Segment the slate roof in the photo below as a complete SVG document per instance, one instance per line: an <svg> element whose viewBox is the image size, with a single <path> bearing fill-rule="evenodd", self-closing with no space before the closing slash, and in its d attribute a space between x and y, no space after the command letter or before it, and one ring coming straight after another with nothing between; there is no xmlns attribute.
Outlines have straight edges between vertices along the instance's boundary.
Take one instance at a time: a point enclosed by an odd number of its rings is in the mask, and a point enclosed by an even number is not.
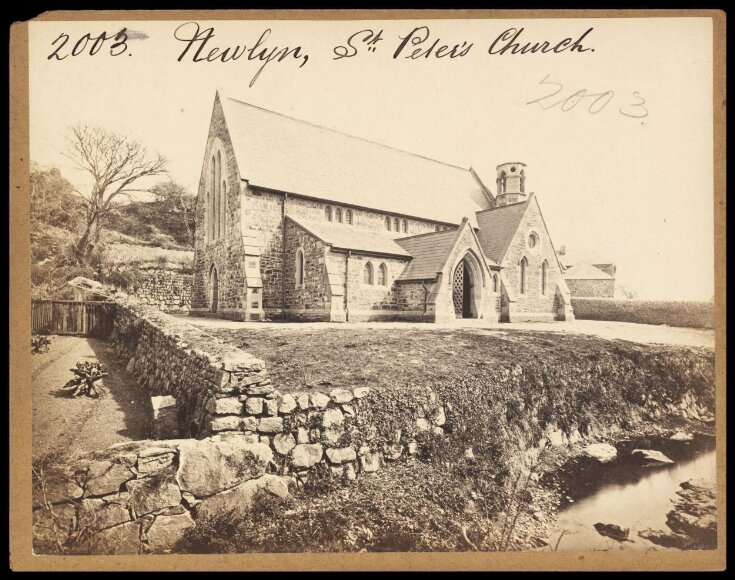
<svg viewBox="0 0 735 580"><path fill-rule="evenodd" d="M492 207L493 203L471 170L434 160L289 117L251 105L223 95L220 90L219 95L241 176L252 185L309 197L391 213L458 225L465 216L475 223L475 212Z"/></svg>
<svg viewBox="0 0 735 580"><path fill-rule="evenodd" d="M287 210L286 217L317 238L336 249L349 250L410 258L410 254L405 250L386 232L364 231L346 224L338 224L333 222L310 220L289 215Z"/></svg>
<svg viewBox="0 0 735 580"><path fill-rule="evenodd" d="M453 247L458 236L458 230L447 230L439 232L434 232L396 239L396 243L402 247L413 259L396 280L413 280L432 279L442 270L449 254Z"/></svg>
<svg viewBox="0 0 735 580"><path fill-rule="evenodd" d="M498 207L493 209L478 212L476 217L479 228L478 237L482 248L487 257L501 263L526 211L528 205L533 198L532 194L527 201Z"/></svg>
<svg viewBox="0 0 735 580"><path fill-rule="evenodd" d="M564 272L564 279L581 280L614 280L614 278L605 272L590 264L583 264L585 263L573 266Z"/></svg>

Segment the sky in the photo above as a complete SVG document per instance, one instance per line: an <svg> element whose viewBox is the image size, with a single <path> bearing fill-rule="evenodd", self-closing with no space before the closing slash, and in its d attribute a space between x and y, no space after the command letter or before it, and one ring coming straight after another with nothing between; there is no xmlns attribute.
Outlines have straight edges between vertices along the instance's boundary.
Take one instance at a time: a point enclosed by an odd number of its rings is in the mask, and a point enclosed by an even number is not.
<svg viewBox="0 0 735 580"><path fill-rule="evenodd" d="M90 187L87 179L63 154L69 127L80 122L130 136L168 159L169 176L196 192L215 92L218 88L234 98L307 121L477 171L494 193L496 165L510 160L526 163L527 191L535 191L554 242L576 256L616 262L618 280L644 298L709 300L714 294L714 245L712 147L712 29L709 19L683 18L609 19L345 21L197 21L200 33L213 26L213 35L200 55L238 45L257 51L301 47L298 55L267 63L253 81L262 62L244 57L226 62L193 62L196 44L178 61L197 25L183 21L83 22L31 22L29 55L31 160L57 168L78 188ZM576 40L591 28L580 43L585 52L489 54L489 46L508 29L521 30L517 43L549 41L552 47L567 37ZM124 48L107 39L96 54L70 55L70 50L84 34L116 33L123 25L131 32ZM464 56L436 58L436 48L445 44L457 54L472 43ZM368 29L381 39L371 44L361 41L367 33L347 43L351 34ZM337 46L354 46L354 56L334 60ZM507 44L510 34L495 44L495 52ZM396 59L394 53L405 38L407 43ZM258 40L267 28L272 32L257 46ZM422 50L418 58L405 58L416 50ZM436 39L435 50L423 56Z"/></svg>

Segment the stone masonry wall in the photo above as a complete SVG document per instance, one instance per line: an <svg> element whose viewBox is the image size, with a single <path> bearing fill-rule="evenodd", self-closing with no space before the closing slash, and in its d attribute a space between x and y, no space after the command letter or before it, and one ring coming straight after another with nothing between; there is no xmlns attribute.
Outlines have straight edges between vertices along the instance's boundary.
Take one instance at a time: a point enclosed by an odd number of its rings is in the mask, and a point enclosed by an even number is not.
<svg viewBox="0 0 735 580"><path fill-rule="evenodd" d="M529 320L555 320L555 295L557 285L564 283L551 241L536 203L533 199L508 250L504 261L508 266L504 272L515 298L511 312L511 322ZM520 289L520 260L525 256L528 261L526 293L521 294ZM548 263L546 291L545 295L541 293L541 266L544 260ZM539 242L535 248L529 248L528 239L531 232L535 232L539 238Z"/></svg>
<svg viewBox="0 0 735 580"><path fill-rule="evenodd" d="M584 297L607 298L613 298L615 291L615 280L590 280L567 279L566 282L572 297Z"/></svg>
<svg viewBox="0 0 735 580"><path fill-rule="evenodd" d="M244 235L254 238L261 249L260 265L263 284L263 308L272 316L277 316L282 308L281 271L283 233L281 214L284 195L248 187L243 192L242 226ZM325 219L325 208L328 204L333 210L339 207L345 212L348 207L321 201L289 196L285 203L287 215L317 221ZM343 227L374 231L386 231L385 218L389 215L394 219L393 214L356 208L350 208L353 214L353 224L342 223ZM406 218L408 223L408 233L391 231L394 237L399 237L435 231L436 227L442 225L435 222ZM287 260L294 261L294 256L287 252ZM401 272L391 273L391 280ZM287 278L286 283L288 289L290 282Z"/></svg>
<svg viewBox="0 0 735 580"><path fill-rule="evenodd" d="M209 275L213 266L217 268L219 289L218 310L225 312L229 309L245 309L247 305L247 298L245 294L245 279L242 264L244 259L240 226L240 203L241 185L240 176L219 100L216 100L213 112L200 183L195 215L196 224L193 289L192 294L192 309L207 310L211 307ZM218 239L209 239L207 223L207 195L209 187L209 162L214 150L222 150L222 178L226 183L225 234Z"/></svg>
<svg viewBox="0 0 735 580"><path fill-rule="evenodd" d="M284 270L286 308L292 311L292 317L299 317L294 311L308 310L314 311L327 319L330 305L330 298L329 287L325 271L325 253L329 250L320 240L309 234L289 220L286 229L286 253L287 259ZM298 285L296 278L296 260L299 249L304 252L304 285Z"/></svg>
<svg viewBox="0 0 735 580"><path fill-rule="evenodd" d="M145 304L154 306L165 312L188 312L191 307L191 298L193 277L192 273L161 269L156 269L143 272L139 277L131 293L135 297Z"/></svg>

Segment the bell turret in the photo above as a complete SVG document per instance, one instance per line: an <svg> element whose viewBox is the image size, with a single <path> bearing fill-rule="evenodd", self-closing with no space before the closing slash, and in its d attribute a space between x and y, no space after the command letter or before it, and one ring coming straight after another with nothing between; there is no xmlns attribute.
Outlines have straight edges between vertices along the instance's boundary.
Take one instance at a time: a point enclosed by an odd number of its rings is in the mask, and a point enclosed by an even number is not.
<svg viewBox="0 0 735 580"><path fill-rule="evenodd" d="M522 202L526 200L525 185L525 164L520 162L508 162L497 166L497 178L496 182L497 190L496 201L498 206L502 206L514 203Z"/></svg>

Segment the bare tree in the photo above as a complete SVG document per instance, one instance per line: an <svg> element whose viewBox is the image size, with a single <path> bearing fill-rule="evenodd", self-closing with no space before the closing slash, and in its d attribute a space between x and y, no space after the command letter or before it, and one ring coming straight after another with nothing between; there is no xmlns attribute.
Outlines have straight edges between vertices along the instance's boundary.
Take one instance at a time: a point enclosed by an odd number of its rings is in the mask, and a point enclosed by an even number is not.
<svg viewBox="0 0 735 580"><path fill-rule="evenodd" d="M155 197L157 201L165 203L185 227L187 234L190 246L194 247L194 215L196 199L185 187L173 180L156 184L150 191Z"/></svg>
<svg viewBox="0 0 735 580"><path fill-rule="evenodd" d="M108 132L100 128L78 125L71 128L66 155L73 160L78 168L90 174L93 179L93 184L90 192L81 194L85 211L85 230L75 245L75 252L80 261L85 262L98 242L101 228L101 220L121 198L128 197L130 193L147 190L135 189L134 185L139 179L165 173L166 159L159 154L149 154L145 147L127 137Z"/></svg>

